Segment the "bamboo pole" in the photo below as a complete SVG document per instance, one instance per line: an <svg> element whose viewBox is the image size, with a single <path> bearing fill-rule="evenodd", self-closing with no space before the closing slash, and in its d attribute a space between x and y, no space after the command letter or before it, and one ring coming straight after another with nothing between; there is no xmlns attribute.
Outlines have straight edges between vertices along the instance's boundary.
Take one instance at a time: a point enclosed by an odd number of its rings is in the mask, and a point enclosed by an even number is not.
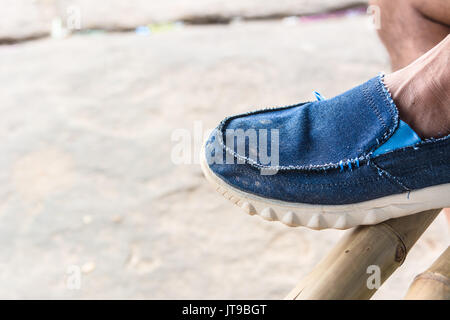
<svg viewBox="0 0 450 320"><path fill-rule="evenodd" d="M424 272L420 274L415 278L408 291L404 299L413 300L450 300L450 248L449 246L433 264L433 265Z"/></svg>
<svg viewBox="0 0 450 320"><path fill-rule="evenodd" d="M377 271L379 271L379 286L404 262L408 252L422 234L436 217L440 211L435 209L400 218L389 220L373 226L360 226L349 231L332 250L313 270L307 277L303 280L286 296L286 300L325 299L369 299L378 289L376 281Z"/></svg>

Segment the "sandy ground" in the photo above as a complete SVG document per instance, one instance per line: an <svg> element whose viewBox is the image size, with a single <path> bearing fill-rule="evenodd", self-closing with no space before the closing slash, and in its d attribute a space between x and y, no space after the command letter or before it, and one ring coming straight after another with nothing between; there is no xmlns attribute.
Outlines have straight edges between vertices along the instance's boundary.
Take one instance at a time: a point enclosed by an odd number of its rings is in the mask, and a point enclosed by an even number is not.
<svg viewBox="0 0 450 320"><path fill-rule="evenodd" d="M366 17L350 17L295 25L281 21L241 23L217 26L194 26L174 29L149 36L140 36L133 33L92 33L59 40L48 39L0 47L0 137L0 168L0 298L190 298L211 299L282 298L326 253L344 232L335 230L315 231L304 228L292 228L247 216L216 193L204 180L194 155L202 134L194 134L194 128L200 126L199 132L212 128L226 115L265 106L282 105L313 99L312 90L318 90L326 96L333 96L389 68L387 57ZM446 220L441 214L413 249L405 262L376 294L375 298L402 298L415 275L429 266L450 243ZM191 132L192 148L187 164L173 164L174 132ZM73 275L81 271L80 286L73 286Z"/></svg>
<svg viewBox="0 0 450 320"><path fill-rule="evenodd" d="M115 29L134 28L139 25L184 20L198 20L220 21L238 18L256 18L319 13L365 3L365 0L272 0L261 2L261 0L136 0L129 1L120 0L0 0L2 19L0 19L0 38L15 39L49 35L55 19L60 19L65 26L79 18L81 23L77 27L84 29L94 28L103 29Z"/></svg>

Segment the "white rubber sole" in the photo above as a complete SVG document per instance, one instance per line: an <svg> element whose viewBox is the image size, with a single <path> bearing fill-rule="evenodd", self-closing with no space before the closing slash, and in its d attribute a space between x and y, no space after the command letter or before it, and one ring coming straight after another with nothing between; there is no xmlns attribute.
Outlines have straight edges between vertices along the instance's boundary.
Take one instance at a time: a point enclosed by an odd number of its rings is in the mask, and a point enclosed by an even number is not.
<svg viewBox="0 0 450 320"><path fill-rule="evenodd" d="M279 221L288 226L294 227L303 226L318 230L330 228L335 229L346 229L361 225L373 225L392 218L396 218L436 208L450 207L450 184L439 185L413 191L406 193L394 195L354 204L342 205L317 205L287 202L260 197L240 190L228 184L215 174L208 166L204 151L202 151L200 163L206 177L224 197L243 209L247 213L251 215L258 215L267 221Z"/></svg>

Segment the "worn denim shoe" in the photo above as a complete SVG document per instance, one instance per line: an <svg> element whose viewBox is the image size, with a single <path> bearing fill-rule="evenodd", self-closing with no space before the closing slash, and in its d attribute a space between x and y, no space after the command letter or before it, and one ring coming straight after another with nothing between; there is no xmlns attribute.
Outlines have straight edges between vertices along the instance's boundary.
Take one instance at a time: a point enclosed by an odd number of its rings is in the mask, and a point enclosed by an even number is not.
<svg viewBox="0 0 450 320"><path fill-rule="evenodd" d="M277 108L267 109L230 117L223 120L207 140L201 155L201 165L208 180L214 184L220 193L250 214L257 214L267 220L278 220L289 226L305 226L315 229L333 228L344 229L359 225L375 224L391 218L399 217L430 209L450 206L450 135L439 139L421 140L408 125L399 119L397 109L380 75L338 96L328 100L317 94L318 101Z"/></svg>

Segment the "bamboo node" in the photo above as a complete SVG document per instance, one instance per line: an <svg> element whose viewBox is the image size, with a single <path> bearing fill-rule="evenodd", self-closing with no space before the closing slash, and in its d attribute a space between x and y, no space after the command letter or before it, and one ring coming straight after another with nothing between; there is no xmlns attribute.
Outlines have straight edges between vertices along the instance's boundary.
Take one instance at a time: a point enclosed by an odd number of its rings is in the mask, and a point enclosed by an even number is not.
<svg viewBox="0 0 450 320"><path fill-rule="evenodd" d="M400 263L401 264L402 264L406 257L407 251L405 246L403 242L401 241L397 244L395 256L395 261Z"/></svg>

